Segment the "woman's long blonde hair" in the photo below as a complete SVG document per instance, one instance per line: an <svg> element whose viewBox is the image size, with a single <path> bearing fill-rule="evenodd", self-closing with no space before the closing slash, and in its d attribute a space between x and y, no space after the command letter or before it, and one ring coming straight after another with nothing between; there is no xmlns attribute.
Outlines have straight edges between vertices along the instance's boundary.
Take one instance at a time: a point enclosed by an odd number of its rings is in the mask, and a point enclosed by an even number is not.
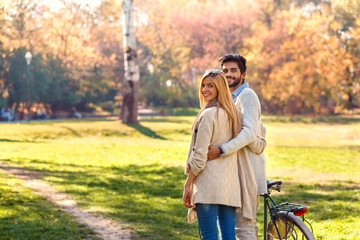
<svg viewBox="0 0 360 240"><path fill-rule="evenodd" d="M222 71L218 70L213 70L205 73L202 78L200 82L199 93L200 105L202 109L205 107L207 102L204 99L202 91L202 85L205 78L210 77L214 83L216 87L218 92L217 101L218 101L217 108L221 107L227 112L229 124L231 128L232 134L232 138L236 137L240 131L242 126L242 116L239 110L234 103L229 89L227 80L225 75Z"/></svg>

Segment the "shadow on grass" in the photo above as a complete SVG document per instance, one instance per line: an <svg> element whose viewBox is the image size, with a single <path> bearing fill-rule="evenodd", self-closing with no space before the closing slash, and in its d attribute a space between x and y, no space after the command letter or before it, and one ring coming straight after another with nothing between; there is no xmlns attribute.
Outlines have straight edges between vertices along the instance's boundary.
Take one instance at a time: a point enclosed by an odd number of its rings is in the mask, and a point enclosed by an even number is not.
<svg viewBox="0 0 360 240"><path fill-rule="evenodd" d="M42 165L40 170L34 166L27 169L36 171L53 184L63 188L78 201L80 206L87 208L104 209L105 211L100 212L114 219L131 223L143 239L198 239L197 224L187 225L187 211L182 204L182 193L185 177L182 167L167 166L162 164L142 165L108 166L104 167L96 166L87 166L72 164L56 164L38 160L32 160ZM356 187L357 183L349 181L337 181L321 184L317 183L307 184L288 181L280 194L273 193L274 200L278 202L286 202L303 203L308 204L310 221L317 222L336 219L340 221L358 217L360 213L360 205ZM263 213L260 205L258 218L261 226ZM9 159L1 161L11 163Z"/></svg>
<svg viewBox="0 0 360 240"><path fill-rule="evenodd" d="M44 177L48 177L53 184L64 187L67 193L78 199L80 205L90 208L96 206L106 210L108 216L118 220L134 223L138 232L143 238L154 239L194 239L198 237L196 231L196 224L190 225L186 223L186 210L182 203L182 189L185 179L182 167L170 167L159 164L147 165L132 165L107 167L87 166L82 166L74 164L56 164L35 160L39 163L48 164L51 171L35 169ZM354 182L337 181L324 184L301 184L288 181L281 194L273 194L274 199L278 202L286 202L304 203L308 205L310 210L307 215L311 217L311 221L318 221L339 219L356 218L360 213L357 195L354 192ZM61 171L62 167L73 170L67 171ZM259 217L263 214L260 206Z"/></svg>
<svg viewBox="0 0 360 240"><path fill-rule="evenodd" d="M0 139L0 142L25 142L20 140L4 139Z"/></svg>
<svg viewBox="0 0 360 240"><path fill-rule="evenodd" d="M0 142L5 142L20 143L44 143L40 141L26 141L22 140L6 139L0 139Z"/></svg>
<svg viewBox="0 0 360 240"><path fill-rule="evenodd" d="M128 126L135 129L142 134L149 137L156 139L167 140L167 138L165 138L159 135L155 132L149 128L143 126L139 123L140 124L125 124Z"/></svg>
<svg viewBox="0 0 360 240"><path fill-rule="evenodd" d="M52 203L24 188L19 187L20 182L16 181L13 176L0 172L0 180L2 183L0 186L0 210L1 214L0 223L0 239L4 240L11 239L36 239L51 240L74 239L87 239L100 240L100 238L94 236L94 232L91 230L86 228L85 225L77 223L73 217L62 211Z"/></svg>
<svg viewBox="0 0 360 240"><path fill-rule="evenodd" d="M72 133L73 135L77 137L81 137L79 133L75 130L69 127L65 126L58 126L65 129Z"/></svg>
<svg viewBox="0 0 360 240"><path fill-rule="evenodd" d="M182 194L183 186L186 176L184 175L182 167L167 167L159 164L151 165L131 165L120 167L107 167L83 166L72 164L54 164L39 160L33 160L40 164L42 169L37 169L36 165L30 163L27 169L38 172L40 179L50 179L52 184L64 187L67 193L77 199L79 205L88 208L94 208L107 209L107 215L112 218L121 221L132 223L136 228L142 239L193 239L197 237L197 233L196 224L190 225L187 222L187 210L182 204ZM4 159L1 161L11 164L11 161ZM61 171L64 167L71 170ZM45 168L52 169L47 171Z"/></svg>

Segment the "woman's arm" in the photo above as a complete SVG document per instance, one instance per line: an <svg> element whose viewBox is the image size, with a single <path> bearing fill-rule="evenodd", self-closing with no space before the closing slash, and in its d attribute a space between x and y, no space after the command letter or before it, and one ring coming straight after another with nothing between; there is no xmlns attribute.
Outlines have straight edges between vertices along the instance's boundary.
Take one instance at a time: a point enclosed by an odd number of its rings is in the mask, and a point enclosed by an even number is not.
<svg viewBox="0 0 360 240"><path fill-rule="evenodd" d="M186 172L188 176L186 181L184 185L183 199L183 203L185 207L190 208L192 207L192 203L193 187L196 176L205 168L207 159L207 155L208 147L210 144L213 133L214 116L217 111L214 109L207 109L203 111L203 115L199 121L197 128L197 133L195 143L190 150L192 152L187 162L187 168Z"/></svg>
<svg viewBox="0 0 360 240"><path fill-rule="evenodd" d="M214 123L215 119L216 109L207 109L202 113L204 113L198 125L197 131L197 135L196 139L195 144L191 150L193 152L191 153L187 163L188 163L193 174L196 176L205 168L207 159L208 146L210 145L213 132Z"/></svg>

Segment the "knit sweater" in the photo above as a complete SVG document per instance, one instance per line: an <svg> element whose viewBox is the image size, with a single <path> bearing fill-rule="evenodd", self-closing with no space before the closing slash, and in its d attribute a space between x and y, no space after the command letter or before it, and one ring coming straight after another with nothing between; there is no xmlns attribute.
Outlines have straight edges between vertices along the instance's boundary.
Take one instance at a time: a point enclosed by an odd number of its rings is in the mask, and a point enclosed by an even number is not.
<svg viewBox="0 0 360 240"><path fill-rule="evenodd" d="M209 145L219 146L231 139L231 129L228 124L228 116L224 109L220 108L213 107L205 109L197 119L194 125L194 130L187 159L186 174L191 170L197 176L194 183L193 194L193 204L201 203L210 204L219 204L237 207L241 207L241 196L239 179L238 174L238 157L236 152L220 158L211 161L207 161L207 153ZM195 220L195 212L190 212L189 219L189 223Z"/></svg>

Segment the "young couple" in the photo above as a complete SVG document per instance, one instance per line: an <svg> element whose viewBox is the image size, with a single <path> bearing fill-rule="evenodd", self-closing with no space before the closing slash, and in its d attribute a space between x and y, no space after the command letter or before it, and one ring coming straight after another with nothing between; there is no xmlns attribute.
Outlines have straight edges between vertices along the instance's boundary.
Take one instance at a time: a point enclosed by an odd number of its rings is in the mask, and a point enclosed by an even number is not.
<svg viewBox="0 0 360 240"><path fill-rule="evenodd" d="M265 158L263 151L265 147L265 128L260 121L261 109L259 100L254 91L250 89L245 81L246 71L246 59L238 54L226 54L219 59L222 70L207 70L201 79L199 92L201 109L196 118L192 127L192 137L185 170L187 177L184 187L183 200L184 206L188 208L188 222L191 223L198 219L201 239L209 240L218 239L218 226L222 240L235 240L235 235L242 240L257 240L257 227L255 219L259 201L259 194L266 193Z"/></svg>

